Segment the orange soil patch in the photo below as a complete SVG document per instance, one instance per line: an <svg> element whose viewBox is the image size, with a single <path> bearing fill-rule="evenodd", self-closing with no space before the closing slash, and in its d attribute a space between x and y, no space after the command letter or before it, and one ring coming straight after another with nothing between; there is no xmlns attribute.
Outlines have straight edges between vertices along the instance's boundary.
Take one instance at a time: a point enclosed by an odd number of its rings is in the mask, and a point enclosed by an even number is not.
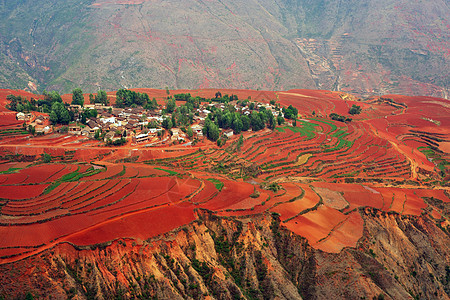
<svg viewBox="0 0 450 300"><path fill-rule="evenodd" d="M407 190L405 189L404 191L406 196L406 200L403 212L403 214L408 215L413 215L418 216L422 213L422 209L426 208L427 204L421 199L416 195L415 191L411 190Z"/></svg>
<svg viewBox="0 0 450 300"><path fill-rule="evenodd" d="M211 200L201 206L204 208L215 211L218 210L225 210L230 206L234 204L238 203L249 197L253 193L254 189L253 185L247 183L241 182L236 182L222 179L221 181L225 184L220 194L219 194Z"/></svg>
<svg viewBox="0 0 450 300"><path fill-rule="evenodd" d="M274 207L269 210L280 214L280 220L284 221L297 215L304 210L309 209L315 206L320 200L319 196L307 185L301 185L301 186L305 192L303 198L290 202L283 203Z"/></svg>
<svg viewBox="0 0 450 300"><path fill-rule="evenodd" d="M243 210L250 209L260 204L269 198L269 194L267 193L261 192L259 197L257 198L253 198L249 197L244 199L239 202L234 204L227 207L227 210Z"/></svg>
<svg viewBox="0 0 450 300"><path fill-rule="evenodd" d="M312 211L294 218L283 225L290 230L295 233L306 238L313 247L316 246L319 241L327 237L332 229L336 226L342 222L347 219L347 216L336 210L325 206L321 206L316 210Z"/></svg>
<svg viewBox="0 0 450 300"><path fill-rule="evenodd" d="M110 164L106 164L106 171L102 172L99 173L89 177L90 180L103 180L112 177L118 176L120 172L122 172L124 168L124 166L122 165Z"/></svg>
<svg viewBox="0 0 450 300"><path fill-rule="evenodd" d="M393 200L391 205L389 209L389 211L393 211L398 213L402 213L403 212L406 200L406 196L403 192L399 190L395 190L395 192L393 192Z"/></svg>
<svg viewBox="0 0 450 300"><path fill-rule="evenodd" d="M416 189L418 190L414 190L418 197L433 197L443 201L443 202L448 203L450 202L450 198L444 193L444 190L424 189Z"/></svg>
<svg viewBox="0 0 450 300"><path fill-rule="evenodd" d="M349 214L347 219L341 224L335 227L328 237L319 243L314 247L326 252L338 253L345 247L355 247L358 241L363 235L364 222L362 218L358 212L353 212Z"/></svg>

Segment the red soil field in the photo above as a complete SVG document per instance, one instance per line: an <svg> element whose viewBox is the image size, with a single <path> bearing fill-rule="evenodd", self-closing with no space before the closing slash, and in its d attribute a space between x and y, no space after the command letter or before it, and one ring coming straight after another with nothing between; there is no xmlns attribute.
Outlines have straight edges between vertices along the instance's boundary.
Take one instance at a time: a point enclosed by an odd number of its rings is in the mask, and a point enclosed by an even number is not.
<svg viewBox="0 0 450 300"><path fill-rule="evenodd" d="M364 224L358 208L371 207L400 214L418 216L429 206L431 217L439 220L445 213L438 208L426 203L422 197L433 197L449 204L448 187L423 186L416 173L419 168L431 173L437 182L436 165L416 149L427 144L420 137L412 134L414 130L425 131L431 134L444 133L444 140L448 140L449 116L448 100L425 97L385 96L408 106L404 109L382 104L369 103L342 99L339 92L293 90L282 92L211 89L193 91L184 90L170 91L170 95L189 91L192 96L213 97L218 90L223 94L236 94L241 100L251 96L252 101L268 102L274 100L283 105L293 105L299 109L300 117L316 125L314 137L309 138L289 129L279 133L267 129L257 132L244 132L245 141L240 152L230 151L237 137L228 140L226 146L221 148L206 140L190 147L176 146L106 148L96 141L83 141L84 138L55 134L39 137L7 136L0 139L1 162L7 162L6 155L22 154L39 157L44 152L56 157L68 156L65 152L74 151L70 159L81 164L55 163L28 167L29 163L0 163L0 172L13 168L26 168L10 174L0 174L0 250L0 264L18 259L1 257L23 253L25 257L62 242L71 242L78 245L89 245L103 243L123 238L146 240L180 227L196 219L195 209L207 209L218 215L232 217L247 216L263 213L279 213L282 226L307 239L312 246L323 251L336 253L347 247L355 247L363 232ZM226 164L253 164L261 168L261 174L255 178L235 176L237 172L211 173L211 167L222 162ZM79 178L77 182L63 182L46 195L41 194L50 182L57 182L65 175L77 170L80 175L92 167L91 163L107 166L105 171L94 175ZM5 112L6 95L12 92L37 97L28 93L2 90L0 94L0 129L22 124L15 121L15 112ZM364 111L349 124L326 119L331 112L346 115L353 104L360 105ZM134 89L148 94L162 104L167 95L165 90ZM273 180L283 188L276 193L260 189L260 183ZM220 193L209 178L215 178L225 184ZM114 163L130 156L138 158L137 163ZM313 154L307 161L297 164L297 157L306 153ZM440 142L439 148L448 157L449 142ZM329 151L324 151L338 145L343 140L354 144ZM369 180L359 184L344 183L348 178ZM397 181L398 187L389 187L384 180L389 179ZM162 169L175 171L178 175L155 169L160 164ZM313 112L324 119L309 120ZM108 92L108 96L113 103L116 92ZM256 198L249 197L255 190L261 194ZM71 95L63 95L64 100L71 102ZM345 138L337 137L345 131ZM408 185L413 180L417 185Z"/></svg>
<svg viewBox="0 0 450 300"><path fill-rule="evenodd" d="M34 184L44 182L48 182L50 177L55 176L53 175L58 176L59 174L65 167L64 165L45 165L41 166L34 166L30 168L27 169L26 172L28 176L27 180L24 181L23 184Z"/></svg>
<svg viewBox="0 0 450 300"><path fill-rule="evenodd" d="M20 186L8 185L4 185L0 186L0 197L3 198L15 200L20 199L24 199L33 198L39 196L44 190L46 188L50 185L47 184L43 184L39 185Z"/></svg>
<svg viewBox="0 0 450 300"><path fill-rule="evenodd" d="M12 112L1 112L0 115L0 129L5 129L9 127L17 127L17 126L21 127L23 123L23 121L20 121L16 119L16 113Z"/></svg>
<svg viewBox="0 0 450 300"><path fill-rule="evenodd" d="M124 166L120 165L107 164L101 163L104 164L106 166L106 170L104 171L89 177L90 180L103 180L105 179L119 176L119 172L120 173L124 170Z"/></svg>
<svg viewBox="0 0 450 300"><path fill-rule="evenodd" d="M207 180L203 180L203 182L204 186L202 190L190 200L191 203L196 204L200 204L208 201L218 194L219 192L215 186L212 182Z"/></svg>
<svg viewBox="0 0 450 300"><path fill-rule="evenodd" d="M301 185L301 187L304 191L303 197L292 202L288 202L284 201L284 203L277 205L269 210L271 211L279 213L282 221L284 221L297 215L304 210L309 209L315 206L320 200L318 196L309 186L305 185ZM277 198L274 199L277 202L281 201ZM283 187L286 187L286 183ZM287 198L284 195L283 198ZM292 199L291 197L288 201Z"/></svg>
<svg viewBox="0 0 450 300"><path fill-rule="evenodd" d="M325 252L338 253L345 247L355 247L358 241L363 235L364 222L359 213L357 212L353 212L349 214L347 219L341 224L335 227L328 237L316 244L318 245L315 247Z"/></svg>
<svg viewBox="0 0 450 300"><path fill-rule="evenodd" d="M71 212L75 214L76 213L84 213L91 212L98 209L103 207L110 206L121 200L128 195L133 192L139 183L137 180L133 180L128 183L122 188L120 190L106 196L99 197L91 203L86 207L81 207L72 209Z"/></svg>
<svg viewBox="0 0 450 300"><path fill-rule="evenodd" d="M252 208L260 204L269 198L269 194L267 193L262 192L258 198L253 198L249 197L244 199L239 202L234 204L227 207L227 210L247 210Z"/></svg>
<svg viewBox="0 0 450 300"><path fill-rule="evenodd" d="M225 210L230 206L243 200L249 197L253 193L254 189L253 185L247 183L239 182L235 182L227 180L222 180L224 187L222 188L222 192L215 197L213 199L202 205L202 207L213 211L218 210Z"/></svg>
<svg viewBox="0 0 450 300"><path fill-rule="evenodd" d="M119 238L134 238L142 241L154 236L164 233L187 224L195 220L195 216L192 207L169 206L147 211L139 212L135 214L114 219L108 221L99 225L91 227L87 230L74 234L67 238L67 241L71 242L77 245L89 245L101 243L113 240ZM167 216L171 216L169 219Z"/></svg>
<svg viewBox="0 0 450 300"><path fill-rule="evenodd" d="M348 217L336 210L322 205L318 209L299 216L294 218L283 225L284 226L293 232L306 238L307 238L311 245L316 246L319 241L326 238L329 234L331 230L347 219Z"/></svg>

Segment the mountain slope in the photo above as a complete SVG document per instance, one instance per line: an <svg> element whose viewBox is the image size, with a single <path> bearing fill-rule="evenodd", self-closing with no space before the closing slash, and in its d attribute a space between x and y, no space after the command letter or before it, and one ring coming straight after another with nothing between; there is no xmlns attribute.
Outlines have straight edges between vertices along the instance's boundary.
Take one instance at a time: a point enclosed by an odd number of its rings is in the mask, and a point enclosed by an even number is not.
<svg viewBox="0 0 450 300"><path fill-rule="evenodd" d="M447 97L449 82L447 69L449 64L450 10L446 0L418 1L388 0L373 2L325 0L321 1L293 0L268 1L264 0L238 1L234 0L212 1L152 1L138 0L128 1L84 0L80 1L30 0L9 3L5 0L0 3L0 14L5 21L0 25L2 58L5 62L0 69L0 86L4 88L34 88L33 82L40 89L57 89L67 92L78 85L88 92L101 88L110 90L126 87L206 88L210 87L282 90L293 88L313 88L343 90L362 94L381 93L396 93Z"/></svg>

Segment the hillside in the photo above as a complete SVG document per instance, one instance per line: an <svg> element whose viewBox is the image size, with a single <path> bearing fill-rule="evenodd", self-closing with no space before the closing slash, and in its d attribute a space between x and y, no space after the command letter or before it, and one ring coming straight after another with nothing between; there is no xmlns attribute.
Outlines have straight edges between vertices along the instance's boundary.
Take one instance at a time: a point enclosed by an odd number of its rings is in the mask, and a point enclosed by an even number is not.
<svg viewBox="0 0 450 300"><path fill-rule="evenodd" d="M325 1L290 0L272 1L259 0L245 1L137 1L83 0L79 1L26 0L22 1L1 1L0 6L0 55L3 63L0 67L0 87L33 90L57 90L67 93L77 86L88 92L99 89L114 90L125 87L129 88L148 87L177 89L184 88L236 88L278 90L287 90L293 88L313 88L346 91L364 95L393 93L432 96L447 98L449 82L448 72L450 27L448 18L450 10L445 0L421 1L386 0L374 2L329 0Z"/></svg>
<svg viewBox="0 0 450 300"><path fill-rule="evenodd" d="M59 125L47 135L31 135L16 117L16 112L6 110L7 94L31 97L26 91L0 90L0 299L21 299L31 295L40 299L62 298L81 299L359 299L450 299L450 125L448 100L439 98L387 95L362 101L349 93L296 89L282 92L274 91L220 90L224 94L266 105L266 110L294 107L298 110L298 116L275 126L244 130L239 134L233 134L220 146L202 135L182 141L165 139L170 133L142 143L135 142L132 136L145 131L137 126L127 132L125 145L116 147L88 136L56 132ZM171 93L189 93L211 109L242 104L235 101L211 103L217 89L171 91ZM166 105L166 90L138 89L161 104ZM344 122L332 119L333 113L349 118L349 109L355 105L360 106L360 112ZM98 107L98 114L110 118L118 109ZM172 117L185 108L186 101L177 101ZM44 113L32 112L27 125L33 124ZM107 97L117 102L119 93L110 92ZM158 116L158 109L141 118ZM70 95L62 95L64 101L70 101ZM236 113L249 110L237 107Z"/></svg>

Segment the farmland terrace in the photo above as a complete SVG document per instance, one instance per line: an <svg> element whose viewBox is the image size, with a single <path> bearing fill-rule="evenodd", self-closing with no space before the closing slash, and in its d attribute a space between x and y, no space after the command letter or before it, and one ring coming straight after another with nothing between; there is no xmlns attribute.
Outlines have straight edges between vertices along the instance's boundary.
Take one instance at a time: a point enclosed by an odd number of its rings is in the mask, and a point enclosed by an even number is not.
<svg viewBox="0 0 450 300"><path fill-rule="evenodd" d="M251 222L252 218L268 215L276 217L281 227L305 239L312 248L328 253L341 253L344 249L358 247L364 235L366 214L379 214L385 216L426 217L444 231L449 229L450 220L449 207L450 102L438 98L391 95L361 100L344 93L304 90L269 92L230 90L221 92L266 104L273 100L282 108L291 105L299 110L295 119L286 119L271 129L251 130L232 135L221 146L205 137L195 137L181 143L148 146L129 142L122 146L106 146L98 141L60 133L38 136L31 135L15 118L15 114L3 108L0 126L0 265L8 265L68 244L80 250L106 246L123 239L132 240L137 246L199 221L206 213L221 218ZM352 116L352 122L340 122L329 118L330 114L347 115L352 105L360 105L362 113ZM166 91L141 89L163 103ZM215 90L188 91L194 96L214 97Z"/></svg>

